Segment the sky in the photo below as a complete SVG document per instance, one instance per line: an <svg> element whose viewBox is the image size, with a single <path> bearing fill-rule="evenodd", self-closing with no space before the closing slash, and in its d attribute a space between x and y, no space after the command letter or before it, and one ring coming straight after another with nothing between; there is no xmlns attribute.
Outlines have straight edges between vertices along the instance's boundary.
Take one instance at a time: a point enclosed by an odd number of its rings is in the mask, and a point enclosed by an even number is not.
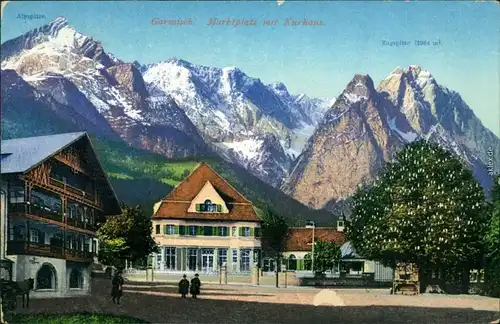
<svg viewBox="0 0 500 324"><path fill-rule="evenodd" d="M104 50L127 62L154 63L176 57L197 64L218 67L236 66L250 76L260 78L264 83L283 82L291 93L304 93L313 97L333 98L339 95L356 73L369 74L377 84L398 66L418 65L430 71L438 83L458 92L488 128L500 136L500 5L493 2L426 1L287 1L279 7L276 1L158 1L102 2L92 1L70 2L51 1L9 3L3 12L1 34L3 42L46 23L59 16L64 16L76 30L102 42ZM256 20L257 26L209 26L210 18ZM167 20L192 18L193 25L185 26L154 25L150 22L155 18ZM298 20L324 21L322 26L283 26L286 18ZM386 46L382 41L410 41L408 46ZM22 19L19 14L33 14L45 17L41 19ZM415 41L439 42L436 46L416 46ZM277 20L276 26L263 26L263 20Z"/></svg>

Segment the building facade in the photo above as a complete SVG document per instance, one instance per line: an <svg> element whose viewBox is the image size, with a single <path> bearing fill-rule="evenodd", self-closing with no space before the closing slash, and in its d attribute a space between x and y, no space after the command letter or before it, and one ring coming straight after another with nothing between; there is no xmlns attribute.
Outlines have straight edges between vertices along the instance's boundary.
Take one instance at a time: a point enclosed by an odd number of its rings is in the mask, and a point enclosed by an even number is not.
<svg viewBox="0 0 500 324"><path fill-rule="evenodd" d="M153 219L153 231L152 235L160 249L160 253L155 255L155 267L157 271L192 273L196 272L209 273L215 273L225 264L229 273L250 273L254 263L259 261L261 253L261 244L260 240L261 222L252 203L243 196L215 171L205 163L200 163L185 180L173 189L171 193L155 205Z"/></svg>
<svg viewBox="0 0 500 324"><path fill-rule="evenodd" d="M340 245L344 244L344 231L343 222L339 221L337 227L300 227L290 228L289 236L285 246L283 263L287 266L287 271L310 271L312 267L312 257L311 259L313 238L314 236L314 242L321 241L330 242L334 242ZM263 259L263 272L275 271L275 264L273 263L273 259Z"/></svg>
<svg viewBox="0 0 500 324"><path fill-rule="evenodd" d="M5 140L1 142L2 239L1 259L13 261L11 277L16 281L34 278L35 282L33 295L40 297L68 296L89 293L91 266L98 250L98 242L96 238L97 225L105 220L105 216L121 214L121 208L112 188L100 164L87 134L83 132ZM9 275L3 272L4 277Z"/></svg>

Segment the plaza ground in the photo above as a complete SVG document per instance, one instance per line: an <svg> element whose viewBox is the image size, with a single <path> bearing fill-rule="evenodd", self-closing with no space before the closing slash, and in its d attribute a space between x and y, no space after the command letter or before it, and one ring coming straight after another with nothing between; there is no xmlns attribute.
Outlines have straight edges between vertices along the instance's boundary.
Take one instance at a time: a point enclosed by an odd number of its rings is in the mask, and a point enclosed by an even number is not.
<svg viewBox="0 0 500 324"><path fill-rule="evenodd" d="M18 312L26 314L47 313L71 313L88 312L130 316L154 323L488 323L499 318L500 299L477 296L424 295L412 296L390 295L388 289L334 289L346 306L334 306L330 305L314 306L314 298L322 289L296 287L274 288L270 286L256 287L239 284L224 285L206 284L202 286L202 294L198 300L180 298L175 283L128 282L124 287L124 297L121 305L114 305L110 299L110 280L98 279L93 282L91 296L68 299L32 299L29 309L18 308Z"/></svg>

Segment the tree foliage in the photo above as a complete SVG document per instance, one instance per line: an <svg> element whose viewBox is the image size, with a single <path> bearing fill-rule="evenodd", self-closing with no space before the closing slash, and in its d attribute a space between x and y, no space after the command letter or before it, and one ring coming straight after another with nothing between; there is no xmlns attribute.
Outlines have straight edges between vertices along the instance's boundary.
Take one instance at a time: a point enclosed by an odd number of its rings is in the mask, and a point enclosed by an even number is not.
<svg viewBox="0 0 500 324"><path fill-rule="evenodd" d="M461 264L473 265L479 262L487 218L485 197L481 187L463 162L451 153L432 143L420 140L409 145L397 154L393 162L387 164L371 187L358 189L354 196L351 221L347 229L347 236L359 253L367 258L381 261L387 265L392 265L396 262L411 262L423 265L452 267Z"/></svg>
<svg viewBox="0 0 500 324"><path fill-rule="evenodd" d="M276 287L279 287L279 268L281 264L282 253L284 252L286 242L289 236L289 226L286 220L283 216L278 214L269 207L268 206L265 210L260 212L260 216L262 221L262 233L261 242L264 253L275 256L277 268L276 275Z"/></svg>
<svg viewBox="0 0 500 324"><path fill-rule="evenodd" d="M341 253L340 246L334 242L322 241L316 241L314 248L314 268L315 272L325 273L325 271L332 270L341 257Z"/></svg>
<svg viewBox="0 0 500 324"><path fill-rule="evenodd" d="M500 175L496 175L492 190L491 213L491 217L485 239L486 263L485 280L489 294L495 296L500 296Z"/></svg>
<svg viewBox="0 0 500 324"><path fill-rule="evenodd" d="M152 232L152 225L151 218L144 216L139 206L132 207L122 206L123 214L118 216L111 216L98 231L97 234L99 241L99 259L102 263L119 267L123 266L125 260L129 260L133 262L143 259L151 253L157 251L156 244L151 236Z"/></svg>

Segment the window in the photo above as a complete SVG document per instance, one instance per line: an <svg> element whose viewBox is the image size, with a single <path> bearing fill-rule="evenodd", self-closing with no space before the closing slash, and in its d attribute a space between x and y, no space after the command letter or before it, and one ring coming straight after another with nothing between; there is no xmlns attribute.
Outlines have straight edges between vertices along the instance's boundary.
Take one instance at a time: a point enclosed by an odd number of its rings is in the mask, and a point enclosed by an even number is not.
<svg viewBox="0 0 500 324"><path fill-rule="evenodd" d="M206 201L202 204L197 204L196 207L196 211L201 212L210 212L212 213L217 212L221 212L222 207L218 204L213 204L211 200L204 200Z"/></svg>
<svg viewBox="0 0 500 324"><path fill-rule="evenodd" d="M232 252L232 266L233 272L235 272L237 271L238 261L238 251L237 249L233 249Z"/></svg>
<svg viewBox="0 0 500 324"><path fill-rule="evenodd" d="M227 249L220 248L219 250L218 248L218 264L220 268L224 263L227 263Z"/></svg>
<svg viewBox="0 0 500 324"><path fill-rule="evenodd" d="M9 190L10 202L11 203L23 203L25 198L24 195L24 186L10 186Z"/></svg>
<svg viewBox="0 0 500 324"><path fill-rule="evenodd" d="M218 236L228 236L228 228L224 226L219 226L218 229Z"/></svg>
<svg viewBox="0 0 500 324"><path fill-rule="evenodd" d="M288 265L287 269L291 271L293 271L297 270L297 262L296 258L294 254L291 254L288 259Z"/></svg>
<svg viewBox="0 0 500 324"><path fill-rule="evenodd" d="M260 237L262 236L262 232L261 228L257 227L255 228L254 229L254 236L256 237Z"/></svg>
<svg viewBox="0 0 500 324"><path fill-rule="evenodd" d="M233 226L232 229L232 236L236 236L237 227Z"/></svg>
<svg viewBox="0 0 500 324"><path fill-rule="evenodd" d="M71 272L70 277L70 288L75 289L82 289L83 287L83 277L81 271L77 269L73 269Z"/></svg>
<svg viewBox="0 0 500 324"><path fill-rule="evenodd" d="M175 226L173 225L166 225L165 228L165 234L171 235L175 234Z"/></svg>
<svg viewBox="0 0 500 324"><path fill-rule="evenodd" d="M192 225L190 226L189 227L189 235L197 235L197 226Z"/></svg>
<svg viewBox="0 0 500 324"><path fill-rule="evenodd" d="M176 262L176 248L174 247L165 247L165 258L164 269L167 270L175 270Z"/></svg>
<svg viewBox="0 0 500 324"><path fill-rule="evenodd" d="M36 289L54 289L56 288L56 284L55 279L56 279L55 272L54 268L48 264L44 264L39 270L36 277Z"/></svg>
<svg viewBox="0 0 500 324"><path fill-rule="evenodd" d="M37 243L39 242L39 231L35 229L31 229L30 232L30 242Z"/></svg>
<svg viewBox="0 0 500 324"><path fill-rule="evenodd" d="M249 249L241 249L240 252L240 271L250 271L251 259L251 250Z"/></svg>
<svg viewBox="0 0 500 324"><path fill-rule="evenodd" d="M196 271L197 267L198 259L198 249L196 248L188 248L187 260L188 262L188 271Z"/></svg>
<svg viewBox="0 0 500 324"><path fill-rule="evenodd" d="M156 228L155 233L157 234L161 234L161 227L158 223L155 227Z"/></svg>
<svg viewBox="0 0 500 324"><path fill-rule="evenodd" d="M243 227L242 236L247 237L249 237L251 235L250 231L250 227Z"/></svg>
<svg viewBox="0 0 500 324"><path fill-rule="evenodd" d="M180 225L179 228L179 235L186 235L186 227L184 225Z"/></svg>
<svg viewBox="0 0 500 324"><path fill-rule="evenodd" d="M212 236L213 234L213 227L209 226L204 226L203 233L204 236Z"/></svg>
<svg viewBox="0 0 500 324"><path fill-rule="evenodd" d="M344 221L338 221L337 224L338 227L344 227Z"/></svg>
<svg viewBox="0 0 500 324"><path fill-rule="evenodd" d="M95 253L97 252L97 244L96 240L92 240L92 252Z"/></svg>

